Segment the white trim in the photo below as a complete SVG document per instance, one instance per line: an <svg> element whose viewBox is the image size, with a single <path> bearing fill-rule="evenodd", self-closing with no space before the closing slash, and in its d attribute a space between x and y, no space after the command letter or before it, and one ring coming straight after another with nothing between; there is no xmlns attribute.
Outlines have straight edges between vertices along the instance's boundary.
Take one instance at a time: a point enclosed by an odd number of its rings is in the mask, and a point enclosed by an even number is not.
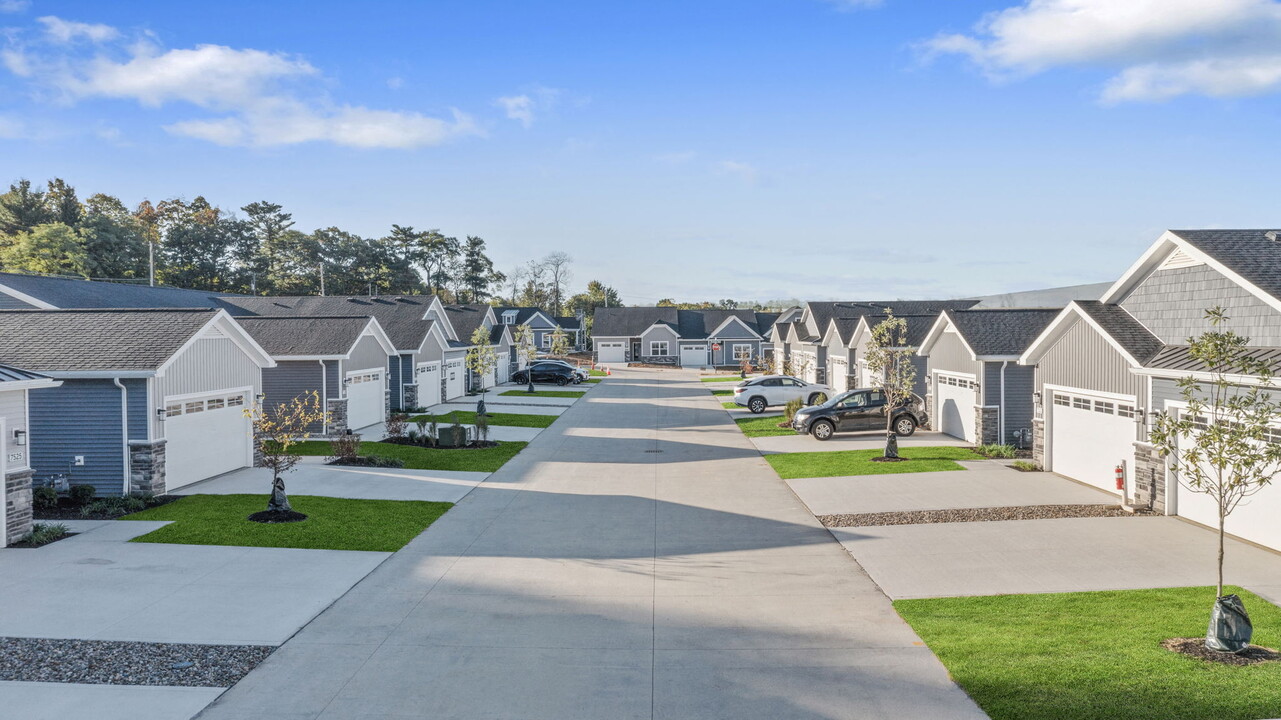
<svg viewBox="0 0 1281 720"><path fill-rule="evenodd" d="M207 334L213 329L218 329L244 352L261 368L275 367L275 362L269 353L250 337L243 327L238 324L230 314L223 310L218 310L208 321L161 364L155 371L156 375L163 376L176 359L192 347L200 340L207 338Z"/></svg>
<svg viewBox="0 0 1281 720"><path fill-rule="evenodd" d="M1225 266L1213 257L1203 252L1170 230L1166 230L1158 239L1109 289L1100 300L1105 303L1116 303L1122 297L1127 295L1161 265L1169 256L1173 249L1180 249L1193 258L1201 261L1248 291L1276 310L1281 311L1281 299L1262 290Z"/></svg>
<svg viewBox="0 0 1281 720"><path fill-rule="evenodd" d="M59 309L57 306L23 293L0 283L0 292L8 295L22 302L30 304L39 309Z"/></svg>
<svg viewBox="0 0 1281 720"><path fill-rule="evenodd" d="M648 354L649 357L671 357L670 350L670 341L664 340L650 340L649 343L649 348L650 352ZM655 352L655 346L660 343L664 346L664 351L661 355Z"/></svg>
<svg viewBox="0 0 1281 720"><path fill-rule="evenodd" d="M755 339L762 339L760 334L753 330L740 318L734 315L729 315L720 325L715 328L712 332L708 333L708 338L716 338L723 329L731 322L736 322L751 334Z"/></svg>
<svg viewBox="0 0 1281 720"><path fill-rule="evenodd" d="M1022 355L1017 358L1020 365L1036 365L1063 336L1074 327L1075 322L1067 322L1073 316L1085 322L1130 364L1132 369L1141 367L1141 363L1135 358L1081 308L1076 301L1071 301L1028 347Z"/></svg>
<svg viewBox="0 0 1281 720"><path fill-rule="evenodd" d="M184 402L190 400L214 398L242 393L246 395L246 406L252 405L255 399L253 386L245 386L243 387L229 388L176 395L169 395L162 398L161 405L166 405L169 401Z"/></svg>
<svg viewBox="0 0 1281 720"><path fill-rule="evenodd" d="M1075 394L1131 403L1138 409L1137 397L1128 395L1098 391L1093 391L1083 388L1056 385L1047 383L1042 385L1042 405L1043 409L1042 418L1044 424L1043 433L1043 464L1046 470L1053 471L1053 418L1054 414L1053 393L1059 391L1068 394ZM1137 442L1138 432L1136 428L1133 441ZM1136 415L1135 421L1143 420Z"/></svg>
<svg viewBox="0 0 1281 720"><path fill-rule="evenodd" d="M375 317L371 317L353 343L347 350L344 359L349 359L357 346L367 336L373 336L378 343L389 356L398 353L386 334L381 325Z"/></svg>
<svg viewBox="0 0 1281 720"><path fill-rule="evenodd" d="M7 547L7 499L7 477L8 469L7 465L8 431L5 417L0 416L0 548ZM30 448L30 434L28 426L27 434L28 443L26 447ZM29 451L24 451L25 458Z"/></svg>
<svg viewBox="0 0 1281 720"><path fill-rule="evenodd" d="M1059 391L1065 393L1094 397L1106 400L1124 402L1137 405L1137 396L1093 390L1085 388L1058 385L1046 383L1043 387L1042 403L1046 403L1047 399L1045 392Z"/></svg>
<svg viewBox="0 0 1281 720"><path fill-rule="evenodd" d="M63 384L61 380L55 380L51 378L36 379L17 381L0 381L0 392L17 391L55 387L59 386Z"/></svg>
<svg viewBox="0 0 1281 720"><path fill-rule="evenodd" d="M929 357L929 351L946 330L950 327L956 336L960 339L965 350L971 355L971 360L980 361L979 357L956 327L949 314L951 310L942 310L915 354L922 357Z"/></svg>

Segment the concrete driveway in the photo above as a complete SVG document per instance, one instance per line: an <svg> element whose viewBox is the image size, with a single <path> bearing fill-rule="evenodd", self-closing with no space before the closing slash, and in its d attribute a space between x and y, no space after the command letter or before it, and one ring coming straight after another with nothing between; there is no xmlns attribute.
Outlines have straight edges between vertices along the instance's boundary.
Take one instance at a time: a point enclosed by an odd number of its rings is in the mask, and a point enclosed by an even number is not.
<svg viewBox="0 0 1281 720"><path fill-rule="evenodd" d="M887 598L782 482L690 371L618 371L441 519L323 613L203 713L203 720L385 718L592 719L690 719L984 718L892 608Z"/></svg>
<svg viewBox="0 0 1281 720"><path fill-rule="evenodd" d="M481 472L441 471L328 466L323 464L323 458L306 458L284 477L290 494L365 499L413 500L447 502L457 502L490 474ZM270 471L264 468L245 468L180 488L173 494L269 494L271 485Z"/></svg>

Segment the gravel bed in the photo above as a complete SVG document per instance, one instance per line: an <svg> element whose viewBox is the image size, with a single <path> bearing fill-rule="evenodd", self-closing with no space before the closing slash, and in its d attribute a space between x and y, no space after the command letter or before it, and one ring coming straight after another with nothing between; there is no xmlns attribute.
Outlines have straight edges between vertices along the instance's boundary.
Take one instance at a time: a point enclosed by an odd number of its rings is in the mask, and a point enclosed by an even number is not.
<svg viewBox="0 0 1281 720"><path fill-rule="evenodd" d="M1100 505L1044 505L892 512L826 515L818 516L819 521L826 527L851 527L995 521L1095 517L1130 517L1135 515L1115 505L1106 504Z"/></svg>
<svg viewBox="0 0 1281 720"><path fill-rule="evenodd" d="M0 681L55 682L93 684L211 687L230 687L255 667L275 649L270 646L185 644L0 637Z"/></svg>

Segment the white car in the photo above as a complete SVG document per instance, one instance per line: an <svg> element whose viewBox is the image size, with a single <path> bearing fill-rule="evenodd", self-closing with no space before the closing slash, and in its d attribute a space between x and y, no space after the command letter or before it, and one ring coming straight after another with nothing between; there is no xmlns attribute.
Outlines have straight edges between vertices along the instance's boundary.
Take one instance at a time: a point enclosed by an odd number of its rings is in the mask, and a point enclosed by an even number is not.
<svg viewBox="0 0 1281 720"><path fill-rule="evenodd" d="M767 375L742 382L734 387L734 401L737 405L746 407L752 412L758 414L764 412L767 407L783 405L792 400L799 398L807 405L814 405L824 401L833 393L827 385L807 382L791 376L779 375Z"/></svg>

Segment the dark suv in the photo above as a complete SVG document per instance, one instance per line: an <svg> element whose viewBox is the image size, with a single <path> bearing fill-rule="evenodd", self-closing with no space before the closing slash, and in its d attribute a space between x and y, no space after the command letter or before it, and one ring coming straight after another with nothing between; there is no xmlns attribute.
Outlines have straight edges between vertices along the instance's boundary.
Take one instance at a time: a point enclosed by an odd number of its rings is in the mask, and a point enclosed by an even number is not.
<svg viewBox="0 0 1281 720"><path fill-rule="evenodd" d="M857 389L840 394L820 405L802 408L794 417L791 427L798 433L809 433L817 440L824 441L830 439L834 433L885 429L887 406L884 394L880 391L872 389ZM893 427L897 435L910 437L924 420L919 399L915 397L893 410Z"/></svg>
<svg viewBox="0 0 1281 720"><path fill-rule="evenodd" d="M513 374L511 378L513 382L520 384L529 383L529 372L532 372L533 383L554 383L560 385L564 385L578 382L579 379L574 369L566 365L552 362L536 362L527 368L519 370Z"/></svg>

